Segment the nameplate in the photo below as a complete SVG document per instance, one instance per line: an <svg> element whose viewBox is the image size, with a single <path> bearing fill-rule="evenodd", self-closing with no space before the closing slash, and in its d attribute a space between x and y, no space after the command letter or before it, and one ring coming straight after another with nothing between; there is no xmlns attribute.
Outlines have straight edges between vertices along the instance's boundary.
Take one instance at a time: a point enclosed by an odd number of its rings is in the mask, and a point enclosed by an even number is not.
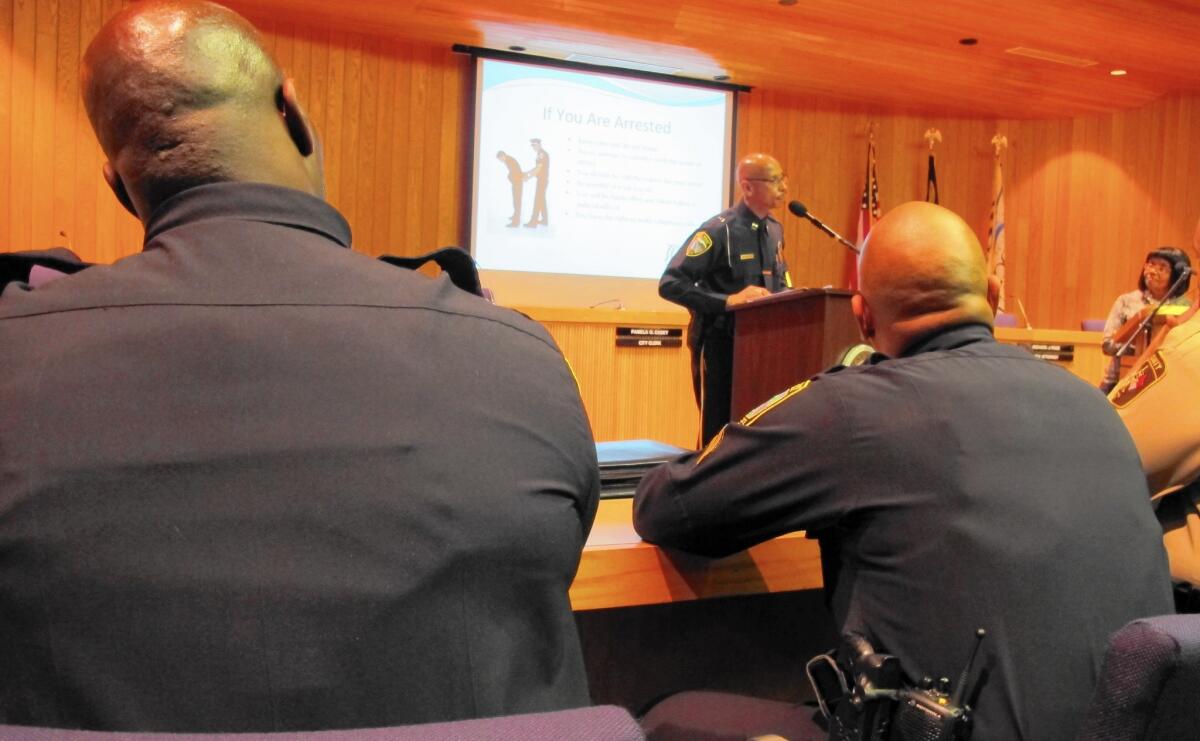
<svg viewBox="0 0 1200 741"><path fill-rule="evenodd" d="M678 327L616 327L616 347L655 348L670 348L682 346L683 329Z"/></svg>
<svg viewBox="0 0 1200 741"><path fill-rule="evenodd" d="M1074 344L1036 342L1018 343L1036 357L1040 359L1055 362L1071 362L1074 358Z"/></svg>

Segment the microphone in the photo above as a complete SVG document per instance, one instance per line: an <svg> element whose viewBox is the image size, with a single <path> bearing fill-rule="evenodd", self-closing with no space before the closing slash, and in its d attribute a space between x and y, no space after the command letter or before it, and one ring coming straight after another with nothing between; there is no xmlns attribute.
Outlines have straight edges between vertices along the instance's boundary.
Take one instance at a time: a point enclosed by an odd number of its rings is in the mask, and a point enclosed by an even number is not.
<svg viewBox="0 0 1200 741"><path fill-rule="evenodd" d="M797 200L793 200L788 205L789 211L793 214L809 221L820 230L836 240L857 254L861 253L859 247L850 242L830 228L809 212L806 206Z"/></svg>

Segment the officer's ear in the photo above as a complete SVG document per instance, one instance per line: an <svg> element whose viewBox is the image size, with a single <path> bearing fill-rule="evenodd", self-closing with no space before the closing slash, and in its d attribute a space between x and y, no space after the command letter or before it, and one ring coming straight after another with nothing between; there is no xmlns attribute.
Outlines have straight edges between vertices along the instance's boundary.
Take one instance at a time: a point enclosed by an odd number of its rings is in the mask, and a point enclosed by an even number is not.
<svg viewBox="0 0 1200 741"><path fill-rule="evenodd" d="M998 307L1001 296L1002 288L998 277L994 275L989 275L987 281L987 300L994 317L998 311Z"/></svg>
<svg viewBox="0 0 1200 741"><path fill-rule="evenodd" d="M855 318L859 326L861 336L864 341L870 342L875 337L875 329L872 315L869 307L861 294L856 294L851 297L851 307Z"/></svg>
<svg viewBox="0 0 1200 741"><path fill-rule="evenodd" d="M131 214L136 218L141 218L137 212L130 195L125 184L110 161L105 161L102 167L102 174L104 179L116 197L119 203Z"/></svg>

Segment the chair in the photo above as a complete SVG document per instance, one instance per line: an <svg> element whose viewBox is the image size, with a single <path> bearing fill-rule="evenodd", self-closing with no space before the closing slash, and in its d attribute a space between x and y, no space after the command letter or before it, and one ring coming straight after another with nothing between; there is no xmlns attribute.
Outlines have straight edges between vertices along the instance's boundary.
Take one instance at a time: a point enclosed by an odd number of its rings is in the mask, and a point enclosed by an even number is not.
<svg viewBox="0 0 1200 741"><path fill-rule="evenodd" d="M815 707L713 691L685 691L667 697L650 708L641 719L642 727L649 741L740 741L760 735L779 735L791 741L825 741L829 733L814 721Z"/></svg>
<svg viewBox="0 0 1200 741"><path fill-rule="evenodd" d="M995 315L994 326L997 327L1016 328L1018 325L1017 316L1014 314L1003 312L999 312Z"/></svg>
<svg viewBox="0 0 1200 741"><path fill-rule="evenodd" d="M1200 705L1196 695L1200 690L1200 615L1169 615L1136 620L1123 627L1111 637L1098 685L1077 741L1164 741L1196 738L1200 724Z"/></svg>
<svg viewBox="0 0 1200 741"><path fill-rule="evenodd" d="M385 728L303 732L182 734L85 731L0 725L0 739L7 741L560 741L564 739L575 741L645 741L640 728L628 712L616 706L593 707L541 713Z"/></svg>
<svg viewBox="0 0 1200 741"><path fill-rule="evenodd" d="M1083 319L1080 326L1082 331L1092 331L1099 332L1103 331L1106 321L1105 319Z"/></svg>

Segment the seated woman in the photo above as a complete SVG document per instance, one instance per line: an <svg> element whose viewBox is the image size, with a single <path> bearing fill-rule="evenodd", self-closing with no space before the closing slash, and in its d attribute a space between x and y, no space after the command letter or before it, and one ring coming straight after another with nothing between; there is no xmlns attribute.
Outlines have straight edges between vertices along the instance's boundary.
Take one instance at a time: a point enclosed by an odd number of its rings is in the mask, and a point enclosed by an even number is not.
<svg viewBox="0 0 1200 741"><path fill-rule="evenodd" d="M1120 358L1115 355L1128 338L1130 334L1119 332L1130 320L1162 299L1181 274L1190 270L1190 261L1186 253L1176 247L1162 246L1148 253L1138 279L1138 290L1123 294L1116 299L1105 323L1102 350L1104 354L1114 356L1107 368L1100 389L1107 394L1115 386L1120 376ZM1190 275L1183 279L1166 301L1164 305L1190 306L1190 300L1184 296L1190 284Z"/></svg>

